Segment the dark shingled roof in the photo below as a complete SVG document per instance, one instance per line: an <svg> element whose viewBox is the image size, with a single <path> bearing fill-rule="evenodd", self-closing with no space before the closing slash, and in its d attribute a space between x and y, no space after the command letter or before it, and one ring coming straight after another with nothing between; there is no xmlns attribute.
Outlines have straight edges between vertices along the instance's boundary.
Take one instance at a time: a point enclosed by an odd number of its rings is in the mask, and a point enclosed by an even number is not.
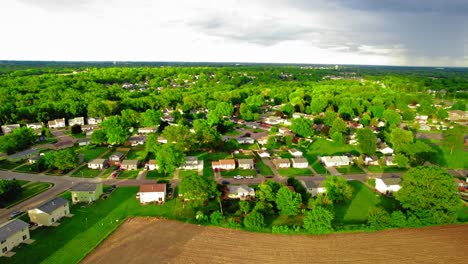
<svg viewBox="0 0 468 264"><path fill-rule="evenodd" d="M81 182L83 183L79 183L71 188L71 191L78 192L91 192L96 191L97 185L98 184L91 183Z"/></svg>
<svg viewBox="0 0 468 264"><path fill-rule="evenodd" d="M0 226L0 241L2 241L8 238L14 234L19 232L20 231L25 228L28 228L28 224L21 220L17 219L10 221Z"/></svg>
<svg viewBox="0 0 468 264"><path fill-rule="evenodd" d="M68 204L68 200L65 199L61 197L57 197L48 201L37 207L37 209L49 214L56 210L56 209Z"/></svg>

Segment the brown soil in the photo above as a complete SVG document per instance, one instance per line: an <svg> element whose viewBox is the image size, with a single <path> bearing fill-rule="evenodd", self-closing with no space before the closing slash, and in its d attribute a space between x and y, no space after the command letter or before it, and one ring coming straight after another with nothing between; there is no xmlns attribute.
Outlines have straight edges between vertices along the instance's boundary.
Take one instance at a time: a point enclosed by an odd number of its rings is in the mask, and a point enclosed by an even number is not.
<svg viewBox="0 0 468 264"><path fill-rule="evenodd" d="M83 263L222 263L341 263L345 262L362 263L465 263L468 258L468 225L456 225L432 227L416 229L403 229L369 233L334 234L321 236L260 234L221 228L200 226L173 221L154 218L133 218L124 223L120 228L84 259Z"/></svg>

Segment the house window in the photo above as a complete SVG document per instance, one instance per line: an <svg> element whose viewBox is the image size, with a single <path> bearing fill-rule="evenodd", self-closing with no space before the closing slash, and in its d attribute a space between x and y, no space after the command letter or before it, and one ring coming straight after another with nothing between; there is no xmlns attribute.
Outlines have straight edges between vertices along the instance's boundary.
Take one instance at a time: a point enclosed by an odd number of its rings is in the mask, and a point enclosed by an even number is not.
<svg viewBox="0 0 468 264"><path fill-rule="evenodd" d="M6 253L7 251L7 247L3 247L5 248L2 248L2 253Z"/></svg>
<svg viewBox="0 0 468 264"><path fill-rule="evenodd" d="M6 238L5 240L3 240L2 239L1 244L4 244L6 242Z"/></svg>
<svg viewBox="0 0 468 264"><path fill-rule="evenodd" d="M55 218L50 219L52 220L52 222L56 221L53 219Z"/></svg>
<svg viewBox="0 0 468 264"><path fill-rule="evenodd" d="M23 237L23 240L25 240L27 239L27 235L23 235L22 239Z"/></svg>

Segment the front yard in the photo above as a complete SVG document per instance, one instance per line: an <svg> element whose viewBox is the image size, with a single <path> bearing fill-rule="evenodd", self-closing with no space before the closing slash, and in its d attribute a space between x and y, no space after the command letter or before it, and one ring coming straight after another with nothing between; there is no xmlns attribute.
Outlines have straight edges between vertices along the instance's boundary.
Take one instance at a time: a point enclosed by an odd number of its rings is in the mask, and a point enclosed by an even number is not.
<svg viewBox="0 0 468 264"><path fill-rule="evenodd" d="M117 177L119 179L136 179L140 171L141 170L122 170Z"/></svg>
<svg viewBox="0 0 468 264"><path fill-rule="evenodd" d="M91 169L87 167L87 164L85 164L73 173L71 176L74 177L93 178L97 176L101 173L101 170L97 169Z"/></svg>
<svg viewBox="0 0 468 264"><path fill-rule="evenodd" d="M98 157L108 150L108 149L109 148L105 147L87 146L77 151L79 154L80 152L82 153L84 157L84 161L87 162Z"/></svg>
<svg viewBox="0 0 468 264"><path fill-rule="evenodd" d="M0 169L6 170L10 170L21 165L23 162L24 161L19 161L13 162L9 160L5 159L4 160L0 160Z"/></svg>
<svg viewBox="0 0 468 264"><path fill-rule="evenodd" d="M146 177L148 179L154 179L159 181L162 180L166 181L167 180L171 180L173 177L173 175L166 175L163 173L161 173L156 170L152 170L147 172Z"/></svg>
<svg viewBox="0 0 468 264"><path fill-rule="evenodd" d="M231 178L238 175L243 176L256 176L256 171L253 169L244 170L242 169L235 169L233 170L221 170L221 176Z"/></svg>
<svg viewBox="0 0 468 264"><path fill-rule="evenodd" d="M336 170L342 174L364 174L365 172L355 164L352 165L343 167L336 167Z"/></svg>
<svg viewBox="0 0 468 264"><path fill-rule="evenodd" d="M141 161L146 159L148 153L143 149L133 149L129 151L126 157L126 159L133 160L137 160Z"/></svg>
<svg viewBox="0 0 468 264"><path fill-rule="evenodd" d="M289 168L285 169L279 169L277 170L280 175L285 177L296 176L312 176L314 175L312 171L308 168Z"/></svg>

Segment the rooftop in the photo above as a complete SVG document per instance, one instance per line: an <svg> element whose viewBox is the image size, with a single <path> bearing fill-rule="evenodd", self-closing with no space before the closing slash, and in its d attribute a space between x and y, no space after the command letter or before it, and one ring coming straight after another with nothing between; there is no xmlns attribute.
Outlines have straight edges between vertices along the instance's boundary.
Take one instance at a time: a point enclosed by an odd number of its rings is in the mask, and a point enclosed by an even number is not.
<svg viewBox="0 0 468 264"><path fill-rule="evenodd" d="M15 219L0 225L0 241L6 240L8 238L27 227L28 229L28 224L25 222L21 220L17 219Z"/></svg>
<svg viewBox="0 0 468 264"><path fill-rule="evenodd" d="M93 183L89 183L84 182L74 185L71 189L71 191L76 192L89 192L96 191L97 187L97 184Z"/></svg>
<svg viewBox="0 0 468 264"><path fill-rule="evenodd" d="M140 188L139 192L166 192L166 184L142 184L141 186L140 184Z"/></svg>
<svg viewBox="0 0 468 264"><path fill-rule="evenodd" d="M37 209L49 214L56 210L56 209L68 204L68 200L65 199L61 197L56 197L44 203L37 207Z"/></svg>

